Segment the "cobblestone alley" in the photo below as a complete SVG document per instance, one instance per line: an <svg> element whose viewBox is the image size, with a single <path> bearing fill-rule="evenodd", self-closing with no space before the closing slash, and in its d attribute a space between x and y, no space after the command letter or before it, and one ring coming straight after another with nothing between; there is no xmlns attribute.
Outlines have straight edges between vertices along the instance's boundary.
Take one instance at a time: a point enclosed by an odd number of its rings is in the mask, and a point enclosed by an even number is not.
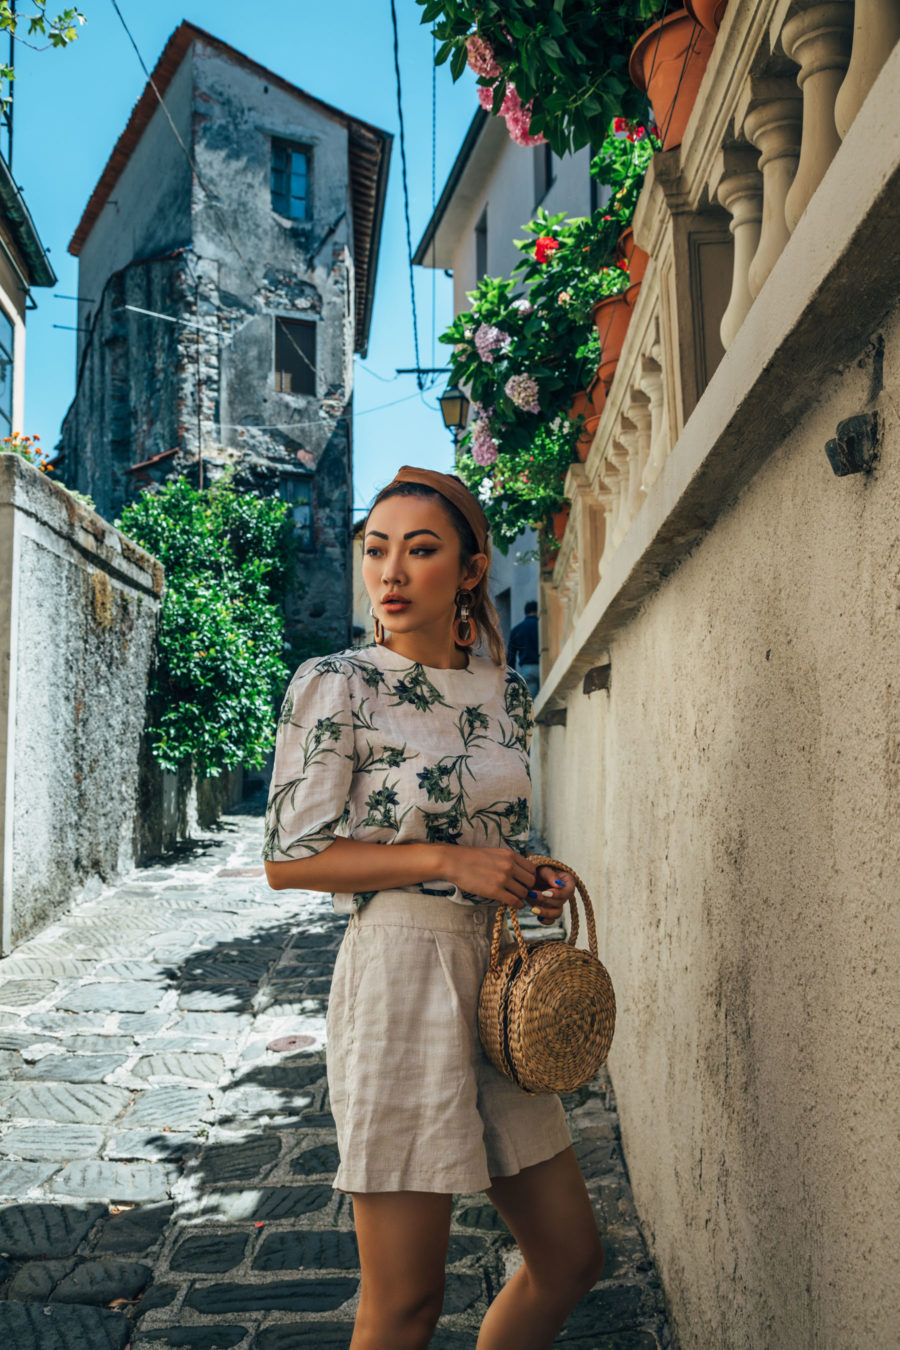
<svg viewBox="0 0 900 1350"><path fill-rule="evenodd" d="M144 868L79 907L0 962L0 1344L13 1350L138 1350L191 1347L195 1350L283 1350L348 1346L359 1286L350 1201L330 1188L337 1157L324 1077L324 1019L331 968L344 921L332 915L329 896L269 891L259 864L262 802L254 801L165 866ZM573 1315L557 1343L598 1350L656 1350L669 1344L659 1286L639 1233L621 1158L612 1089L602 1078L566 1102L603 1231L607 1262L603 1279ZM433 1346L473 1350L480 1316L516 1258L511 1238L483 1196L466 1196L455 1207L444 1315Z"/></svg>

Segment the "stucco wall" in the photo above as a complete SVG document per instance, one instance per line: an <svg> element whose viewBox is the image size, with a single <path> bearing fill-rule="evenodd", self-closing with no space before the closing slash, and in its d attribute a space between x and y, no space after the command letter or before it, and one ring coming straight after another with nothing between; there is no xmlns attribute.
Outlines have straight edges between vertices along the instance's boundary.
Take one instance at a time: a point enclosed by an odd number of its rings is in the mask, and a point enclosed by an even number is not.
<svg viewBox="0 0 900 1350"><path fill-rule="evenodd" d="M888 1106L896 1097L896 1039L891 1017L900 954L894 913L900 882L895 830L900 758L897 693L900 484L900 319L885 327L884 391L876 404L886 430L875 473L836 479L822 448L840 420L867 405L873 368L871 348L842 370L737 501L611 642L611 691L569 696L566 726L538 728L536 754L537 822L554 852L596 882L602 950L616 985L620 1014L610 1062L636 1204L647 1228L684 1350L795 1350L799 1347L880 1350L895 1345L899 1317L893 1235L900 1167Z"/></svg>
<svg viewBox="0 0 900 1350"><path fill-rule="evenodd" d="M134 855L134 821L147 675L162 581L161 568L148 555L17 456L3 453L0 457L0 895L0 946L4 952L67 907L90 878L106 879L131 865Z"/></svg>
<svg viewBox="0 0 900 1350"><path fill-rule="evenodd" d="M164 110L157 106L140 140L128 157L112 193L92 227L79 256L78 283L80 302L78 307L77 364L81 358L90 325L88 317L96 313L109 277L133 260L163 254L190 242L190 167L176 140ZM184 60L164 93L164 102L185 144L190 148L191 114L191 60ZM142 321L145 327L155 321L145 317Z"/></svg>

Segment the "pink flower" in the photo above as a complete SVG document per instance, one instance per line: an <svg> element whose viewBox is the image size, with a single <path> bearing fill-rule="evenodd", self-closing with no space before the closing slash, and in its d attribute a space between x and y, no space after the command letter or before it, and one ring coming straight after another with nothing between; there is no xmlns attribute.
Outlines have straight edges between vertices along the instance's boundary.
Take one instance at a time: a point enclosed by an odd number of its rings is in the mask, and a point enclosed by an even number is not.
<svg viewBox="0 0 900 1350"><path fill-rule="evenodd" d="M532 313L534 308L531 302L527 299L523 297L518 299L513 302L512 308L524 317L526 317Z"/></svg>
<svg viewBox="0 0 900 1350"><path fill-rule="evenodd" d="M490 422L482 416L472 426L470 450L473 458L477 464L484 467L496 462L499 454L499 448L491 433Z"/></svg>
<svg viewBox="0 0 900 1350"><path fill-rule="evenodd" d="M505 118L510 137L517 145L529 147L545 143L545 138L541 135L531 135L530 126L533 103L523 105L514 85L507 82L505 96L499 112Z"/></svg>
<svg viewBox="0 0 900 1350"><path fill-rule="evenodd" d="M539 391L537 382L532 376L525 374L518 374L510 377L504 387L504 392L516 406L529 413L540 413Z"/></svg>
<svg viewBox="0 0 900 1350"><path fill-rule="evenodd" d="M476 33L471 33L467 39L466 44L468 56L468 65L478 76L495 80L501 75L501 69L488 42Z"/></svg>
<svg viewBox="0 0 900 1350"><path fill-rule="evenodd" d="M487 112L491 112L493 103L494 91L493 87L478 86L477 91L477 95L480 106Z"/></svg>
<svg viewBox="0 0 900 1350"><path fill-rule="evenodd" d="M510 335L494 326L482 323L476 331L474 339L476 348L482 361L488 364L492 364L495 358L494 353L508 350L512 340Z"/></svg>

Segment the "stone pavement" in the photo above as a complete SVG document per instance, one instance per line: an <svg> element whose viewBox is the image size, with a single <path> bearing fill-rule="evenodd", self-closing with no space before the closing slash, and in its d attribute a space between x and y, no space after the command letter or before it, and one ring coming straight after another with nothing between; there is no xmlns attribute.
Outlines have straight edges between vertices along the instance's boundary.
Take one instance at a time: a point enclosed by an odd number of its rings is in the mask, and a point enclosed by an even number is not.
<svg viewBox="0 0 900 1350"><path fill-rule="evenodd" d="M345 921L332 914L329 896L270 892L259 865L262 802L255 800L166 864L142 869L77 908L0 962L0 1345L11 1350L226 1350L325 1350L348 1346L359 1284L350 1199L331 1190L336 1154L324 1069L324 1020L331 967ZM569 1320L556 1343L585 1350L656 1350L669 1344L660 1288L639 1232L620 1150L612 1090L603 1076L565 1101L607 1248L605 1275ZM432 1343L436 1350L474 1350L479 1318L518 1258L509 1234L483 1195L459 1197L455 1205L444 1316Z"/></svg>

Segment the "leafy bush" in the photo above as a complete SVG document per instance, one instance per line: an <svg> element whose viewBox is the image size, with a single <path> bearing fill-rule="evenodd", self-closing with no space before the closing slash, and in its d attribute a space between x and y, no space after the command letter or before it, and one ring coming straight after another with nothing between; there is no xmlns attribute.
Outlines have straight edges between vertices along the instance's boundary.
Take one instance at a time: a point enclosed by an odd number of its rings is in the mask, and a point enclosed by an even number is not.
<svg viewBox="0 0 900 1350"><path fill-rule="evenodd" d="M630 223L652 153L660 147L655 131L617 116L612 123L592 165L592 172L609 191L609 200L589 217L570 219L541 211L524 227L527 237L515 242L521 257L509 278L484 277L470 294L471 308L456 317L439 340L453 347L449 378L472 393L472 422L460 445L457 470L482 499L497 545L504 553L524 525L545 529L564 503L563 484L584 421L569 414L576 393L593 388L601 358L600 338L591 321L596 302L624 291L631 284L626 260L617 256L619 236Z"/></svg>
<svg viewBox="0 0 900 1350"><path fill-rule="evenodd" d="M154 757L163 769L173 771L189 756L202 777L240 766L259 767L273 742L272 703L289 674L283 660L284 622L281 603L290 563L288 507L282 500L236 491L229 480L199 491L183 478L146 492L123 510L118 528L162 561L166 578L158 636L158 654L150 690L150 736Z"/></svg>
<svg viewBox="0 0 900 1350"><path fill-rule="evenodd" d="M423 7L422 22L431 24L438 43L437 64L449 61L454 80L459 78L468 64L477 74L482 104L505 116L513 139L520 144L531 144L545 138L559 155L600 140L615 113L638 119L646 115L646 97L632 85L627 69L631 50L638 37L665 8L662 0L416 0Z"/></svg>

